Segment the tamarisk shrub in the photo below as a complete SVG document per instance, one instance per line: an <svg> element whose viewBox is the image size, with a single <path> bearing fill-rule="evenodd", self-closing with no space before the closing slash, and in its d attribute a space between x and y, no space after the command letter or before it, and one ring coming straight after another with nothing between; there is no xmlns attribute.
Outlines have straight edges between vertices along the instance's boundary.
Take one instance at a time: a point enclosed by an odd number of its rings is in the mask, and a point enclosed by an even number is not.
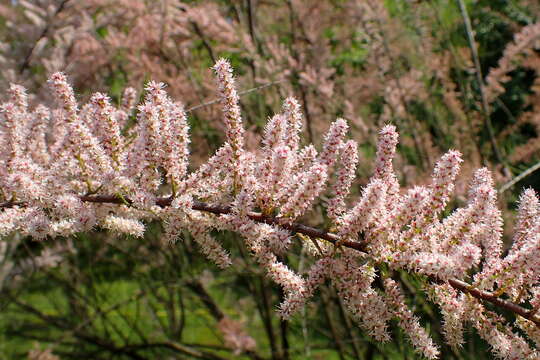
<svg viewBox="0 0 540 360"><path fill-rule="evenodd" d="M330 280L361 327L376 340L389 342L388 322L395 318L419 354L436 360L440 351L407 303L404 293L393 275L397 270L418 274L431 301L441 307L443 335L450 346L459 347L464 343L463 327L469 323L490 346L495 357L503 359L540 359L540 319L535 313L540 307L540 200L533 190L525 190L520 199L513 245L504 257L501 214L497 207L493 180L487 168L477 170L471 182L466 205L443 217L462 161L459 151L450 150L435 164L430 185L401 190L392 163L399 137L394 126L388 125L380 130L374 174L351 209L345 206L358 161L357 142L346 139L348 124L341 118L330 125L320 152L312 145L301 146L302 114L295 98L286 98L282 111L270 119L265 127L261 147L256 153L245 150L239 101L230 64L222 58L214 65L226 129L226 142L198 169L188 173L189 141L187 120L182 105L169 98L162 83L148 82L144 102L136 108L136 125L126 130L126 119L134 112L133 105L114 107L106 95L95 93L87 104L79 106L64 74L54 73L48 81L59 107L52 110L42 105L30 110L24 88L13 84L8 91L9 100L0 107L0 236L16 231L36 239L68 235L97 227L141 237L147 220L162 220L165 240L175 241L183 229L190 231L204 255L222 269L232 265L230 255L210 233L214 229L234 231L244 238L246 246L269 277L284 289L285 298L278 310L283 319L293 316L314 293L323 280ZM296 234L305 240L304 245L314 260L307 274L299 274L279 259L287 252ZM301 225L296 221L313 208L323 194L329 194L326 209L332 232ZM514 313L506 318L494 312L495 307ZM134 98L133 90L127 89L125 97Z"/></svg>

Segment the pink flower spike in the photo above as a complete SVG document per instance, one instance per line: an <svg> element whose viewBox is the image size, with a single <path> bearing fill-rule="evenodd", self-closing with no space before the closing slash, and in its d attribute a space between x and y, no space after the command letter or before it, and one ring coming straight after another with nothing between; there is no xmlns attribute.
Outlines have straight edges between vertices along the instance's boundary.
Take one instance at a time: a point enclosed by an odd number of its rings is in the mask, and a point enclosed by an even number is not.
<svg viewBox="0 0 540 360"><path fill-rule="evenodd" d="M491 173L488 168L485 167L478 169L474 172L473 178L469 187L468 194L469 203L474 202L477 198L478 192L478 188L482 186L486 186L489 188L494 188L494 182Z"/></svg>
<svg viewBox="0 0 540 360"><path fill-rule="evenodd" d="M312 204L315 199L323 190L328 177L327 168L325 165L316 162L307 172L303 174L300 184L294 193L280 209L280 216L285 217L289 220L292 221L305 213L305 212Z"/></svg>
<svg viewBox="0 0 540 360"><path fill-rule="evenodd" d="M515 287L517 286L524 287L530 286L538 282L540 275L540 234L533 234L526 239L520 249L515 251L508 255L496 266L492 266L488 268L481 273L477 275L476 279L481 281L484 288L491 288L494 281L502 286L506 287L511 284Z"/></svg>
<svg viewBox="0 0 540 360"><path fill-rule="evenodd" d="M117 216L113 215L108 215L103 221L103 227L112 231L120 233L127 234L137 237L142 237L144 234L145 228L144 224L139 221L135 219L131 219Z"/></svg>
<svg viewBox="0 0 540 360"><path fill-rule="evenodd" d="M400 203L399 196L399 183L393 169L392 162L395 154L399 136L394 125L386 125L379 133L377 148L375 170L374 177L382 180L388 185L387 194L387 201L386 208L390 211L395 211L396 206Z"/></svg>
<svg viewBox="0 0 540 360"><path fill-rule="evenodd" d="M190 174L180 185L178 191L180 193L187 191L193 191L201 181L205 180L211 177L212 175L221 171L227 171L233 159L232 147L226 142L221 148L219 148L213 156L209 158L205 164L201 165L197 171Z"/></svg>
<svg viewBox="0 0 540 360"><path fill-rule="evenodd" d="M392 307L394 315L398 318L400 326L408 336L416 351L429 359L437 359L439 354L439 350L435 345L426 330L420 325L419 320L412 312L405 303L405 299L399 285L393 280L389 278L384 280L384 285L386 292L386 298Z"/></svg>
<svg viewBox="0 0 540 360"><path fill-rule="evenodd" d="M341 151L337 173L337 179L332 188L332 194L335 196L329 201L327 209L328 216L334 221L345 211L345 197L349 194L350 188L355 177L358 160L358 149L357 151L358 144L353 140L348 140L343 146Z"/></svg>
<svg viewBox="0 0 540 360"><path fill-rule="evenodd" d="M19 85L14 84L10 84L8 91L9 97L10 102L16 106L20 112L26 112L28 108L28 96L24 87Z"/></svg>
<svg viewBox="0 0 540 360"><path fill-rule="evenodd" d="M122 96L121 106L121 110L125 112L125 113L129 115L134 109L135 105L137 101L137 92L134 88L130 87L126 87L128 88L125 88Z"/></svg>
<svg viewBox="0 0 540 360"><path fill-rule="evenodd" d="M276 114L269 120L265 126L264 130L263 141L262 139L263 146L266 152L270 151L273 147L283 146L285 137L288 132L286 120L284 116L280 114Z"/></svg>
<svg viewBox="0 0 540 360"><path fill-rule="evenodd" d="M4 128L3 140L6 147L1 153L4 158L6 163L5 165L9 168L13 167L14 162L22 157L24 152L24 120L26 119L21 118L20 114L17 110L17 107L12 103L8 103L0 105L0 119Z"/></svg>
<svg viewBox="0 0 540 360"><path fill-rule="evenodd" d="M454 181L460 169L461 162L463 162L461 154L459 151L451 150L444 155L437 163L432 176L432 183L430 186L431 197L430 202L431 203L429 216L437 216L445 207L449 199L454 187Z"/></svg>
<svg viewBox="0 0 540 360"><path fill-rule="evenodd" d="M415 186L407 191L398 207L396 207L395 218L395 228L398 229L402 226L408 224L428 206L429 206L428 199L429 201L429 190L422 186Z"/></svg>
<svg viewBox="0 0 540 360"><path fill-rule="evenodd" d="M117 166L124 164L124 159L122 159L120 153L124 145L123 138L120 132L120 128L116 117L115 110L111 104L108 96L100 93L96 93L91 97L90 102L94 107L96 111L96 121L98 122L99 136L101 137L102 145L109 156L111 156Z"/></svg>
<svg viewBox="0 0 540 360"><path fill-rule="evenodd" d="M313 294L320 284L324 282L328 268L330 264L328 258L324 258L317 261L310 269L308 273L307 279L303 282L304 286L300 288L304 292L298 292L289 297L286 301L280 304L279 313L282 318L288 319L297 312L304 306L306 301L313 296Z"/></svg>
<svg viewBox="0 0 540 360"><path fill-rule="evenodd" d="M333 123L325 136L323 145L323 149L319 156L319 162L325 165L330 169L334 164L342 144L344 138L348 129L348 125L344 119L338 119Z"/></svg>
<svg viewBox="0 0 540 360"><path fill-rule="evenodd" d="M534 190L529 188L522 193L519 200L518 216L514 231L513 244L509 251L509 255L518 251L522 248L529 237L536 233L540 233L540 199Z"/></svg>
<svg viewBox="0 0 540 360"><path fill-rule="evenodd" d="M481 243L484 249L485 264L484 262L483 272L489 272L491 267L495 268L499 266L503 249L502 232L503 234L503 221L501 212L497 206L497 191L494 187L494 183L490 171L486 168L482 168L476 171L469 193L472 200L472 212L471 221L477 223L483 224L483 231L477 234L477 241Z"/></svg>
<svg viewBox="0 0 540 360"><path fill-rule="evenodd" d="M218 90L221 98L221 103L223 107L225 125L226 129L226 137L232 148L236 158L238 158L243 151L244 143L244 129L242 123L240 106L239 105L239 97L236 90L235 81L230 63L225 58L220 58L213 67L213 69L217 76Z"/></svg>
<svg viewBox="0 0 540 360"><path fill-rule="evenodd" d="M463 333L466 312L465 305L465 296L459 293L446 283L441 285L434 285L434 301L440 306L444 321L443 328L444 337L449 345L456 349L460 348L464 342Z"/></svg>
<svg viewBox="0 0 540 360"><path fill-rule="evenodd" d="M189 146L190 142L189 131L189 127L186 114L182 105L178 103L169 103L170 113L169 126L170 136L169 143L165 143L164 145L167 150L165 157L165 168L168 174L175 185L178 185L187 173L189 158Z"/></svg>
<svg viewBox="0 0 540 360"><path fill-rule="evenodd" d="M264 165L262 175L266 177L263 181L263 185L260 189L258 196L261 200L263 206L273 208L277 199L279 190L288 174L290 174L293 166L294 156L288 146L281 146L271 150L271 158Z"/></svg>
<svg viewBox="0 0 540 360"><path fill-rule="evenodd" d="M387 186L382 180L376 179L370 182L364 189L363 193L359 202L350 210L339 219L340 226L338 234L342 238L356 238L357 233L373 225L377 222L384 221L383 217L385 200Z"/></svg>
<svg viewBox="0 0 540 360"><path fill-rule="evenodd" d="M394 175L392 164L392 161L395 155L397 145L399 136L394 125L386 125L379 133L377 148L375 170L375 176L381 179L388 179Z"/></svg>
<svg viewBox="0 0 540 360"><path fill-rule="evenodd" d="M66 76L60 72L56 72L49 78L48 82L52 89L54 90L56 97L63 106L67 114L67 118L68 122L73 122L77 121L78 117L78 107L77 102L75 98L74 92L72 87L68 84Z"/></svg>
<svg viewBox="0 0 540 360"><path fill-rule="evenodd" d="M302 128L303 124L300 104L298 102L294 97L289 97L284 101L283 108L283 113L288 123L288 129L285 140L287 146L288 146L294 151L298 150L300 142L300 135Z"/></svg>

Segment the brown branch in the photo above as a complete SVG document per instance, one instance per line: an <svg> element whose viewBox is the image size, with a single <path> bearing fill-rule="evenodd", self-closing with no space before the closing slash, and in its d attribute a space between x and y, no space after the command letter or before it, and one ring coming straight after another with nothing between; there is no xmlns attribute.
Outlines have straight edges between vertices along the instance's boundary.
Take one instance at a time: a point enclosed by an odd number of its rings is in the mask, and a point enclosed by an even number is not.
<svg viewBox="0 0 540 360"><path fill-rule="evenodd" d="M194 293L209 311L212 316L218 322L224 319L226 316L225 314L211 296L200 281L196 279L191 279L184 284ZM253 350L246 350L245 354L252 359L257 360L261 360L264 359Z"/></svg>
<svg viewBox="0 0 540 360"><path fill-rule="evenodd" d="M510 188L523 179L539 169L540 169L540 161L535 164L520 174L515 177L511 180L500 187L498 191L502 194L504 192Z"/></svg>
<svg viewBox="0 0 540 360"><path fill-rule="evenodd" d="M196 34L198 35L212 62L212 63L216 63L216 59L214 53L214 52L210 44L204 35L204 34L198 24L194 21L190 20L190 24L191 24Z"/></svg>
<svg viewBox="0 0 540 360"><path fill-rule="evenodd" d="M501 299L492 293L484 290L480 290L465 282L458 279L451 279L447 281L450 285L456 289L469 294L474 297L478 299L484 300L489 302L496 306L512 312L521 316L535 323L537 327L540 327L540 319L535 315L534 310L530 310L523 307L507 300Z"/></svg>
<svg viewBox="0 0 540 360"><path fill-rule="evenodd" d="M209 311L216 321L220 321L226 316L223 312L219 307L216 302L215 302L199 280L193 279L186 282L186 286L194 293L198 296L201 301Z"/></svg>
<svg viewBox="0 0 540 360"><path fill-rule="evenodd" d="M223 360L227 359L214 353L204 352L185 345L176 342L170 341L164 341L166 342L161 342L142 344L127 346L125 347L131 350L141 350L155 348L167 348L176 352L181 353L187 355L191 357L210 360Z"/></svg>
<svg viewBox="0 0 540 360"><path fill-rule="evenodd" d="M484 116L484 122L488 132L493 152L497 160L503 167L504 174L507 176L512 175L499 149L490 116L491 111L490 111L488 99L485 90L481 66L474 36L474 32L471 23L465 2L462 0L457 0L464 23L468 41L475 68L475 73L481 97L481 102L482 112Z"/></svg>
<svg viewBox="0 0 540 360"><path fill-rule="evenodd" d="M339 333L336 322L330 309L331 303L327 291L326 287L321 287L321 299L326 320L328 324L333 341L335 345L335 348L338 353L340 360L346 360L345 351L343 340L343 335Z"/></svg>
<svg viewBox="0 0 540 360"><path fill-rule="evenodd" d="M41 39L45 37L48 33L51 27L51 23L48 22L34 43L25 57L21 66L19 70L19 74L23 73L25 69L29 67L32 56L37 45ZM58 7L52 16L50 20L51 21L61 12L64 10L65 6L69 0L63 0Z"/></svg>
<svg viewBox="0 0 540 360"><path fill-rule="evenodd" d="M328 231L308 226L298 223L289 223L287 219L267 216L257 212L249 212L247 216L254 221L273 225L277 225L294 233L300 233L308 236L325 240L333 244L339 244L344 247L353 249L361 252L365 252L365 243L354 241L341 241L339 236ZM536 326L540 328L540 317L533 311L510 301L502 299L491 292L480 290L461 280L457 279L451 279L447 281L449 285L460 291L468 294L478 299L486 301L496 306L519 315L533 322ZM79 197L84 202L99 203L128 204L132 204L132 200L112 195L89 195ZM217 205L213 205L198 201L194 201L192 208L193 210L209 212L217 215L226 214L230 214L232 210L231 206ZM156 200L156 205L162 207L166 207L170 205L173 199L170 197L163 197ZM0 204L0 209L16 206L24 206L24 203L5 202ZM446 282L434 276L429 276L431 280L438 283Z"/></svg>

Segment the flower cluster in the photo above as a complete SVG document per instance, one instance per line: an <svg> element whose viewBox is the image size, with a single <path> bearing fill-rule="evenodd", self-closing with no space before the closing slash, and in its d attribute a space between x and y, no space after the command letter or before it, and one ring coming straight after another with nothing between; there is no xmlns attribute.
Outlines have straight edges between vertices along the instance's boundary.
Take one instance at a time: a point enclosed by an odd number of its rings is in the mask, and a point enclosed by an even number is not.
<svg viewBox="0 0 540 360"><path fill-rule="evenodd" d="M198 169L188 173L189 129L183 106L171 100L160 83L149 82L143 103L135 108L133 90L127 90L121 106L116 109L106 95L96 94L81 108L63 73L52 74L49 84L59 106L52 109L41 106L30 110L24 88L14 85L9 90L9 101L0 106L0 237L15 231L40 239L71 234L97 227L133 236L143 236L146 220L159 219L164 225L163 239L176 242L184 230L189 231L205 256L223 269L234 263L226 249L210 234L213 229L237 232L268 277L283 288L285 297L278 311L285 318L293 316L325 280L331 280L348 309L364 330L379 341L389 341L388 322L395 318L418 352L429 359L438 358L439 350L407 302L395 275L403 271L419 274L432 301L441 307L444 335L449 344L456 347L463 343L463 327L469 322L491 346L495 355L504 359L538 359L540 353L522 334L538 340L540 321L534 313L540 306L540 200L533 190L526 190L521 197L513 246L503 258L502 220L490 171L484 168L477 171L471 182L467 203L443 218L462 161L460 152L451 150L438 161L429 184L401 190L392 163L398 141L397 129L390 124L380 130L374 174L350 209L346 206L358 161L358 145L347 138L348 124L341 118L330 125L319 153L313 145L301 146L302 118L297 100L288 97L281 112L270 119L264 130L261 148L255 153L245 150L239 101L230 64L221 58L214 67L224 111L226 143ZM282 260L295 236L303 240L314 260L306 275L298 273ZM297 220L314 208L323 194L329 194L326 213L334 233L298 225ZM485 300L518 314L515 324L486 309ZM137 123L129 128L126 119L133 114Z"/></svg>

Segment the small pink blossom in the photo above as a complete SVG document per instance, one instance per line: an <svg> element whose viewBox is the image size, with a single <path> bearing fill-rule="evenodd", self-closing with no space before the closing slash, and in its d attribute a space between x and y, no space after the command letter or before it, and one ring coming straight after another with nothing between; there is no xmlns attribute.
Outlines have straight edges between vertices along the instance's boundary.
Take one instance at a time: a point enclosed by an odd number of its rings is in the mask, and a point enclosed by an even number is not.
<svg viewBox="0 0 540 360"><path fill-rule="evenodd" d="M292 97L288 97L284 102L283 107L283 113L288 123L288 130L285 135L285 145L289 146L293 152L298 150L300 142L300 135L303 125L301 110L300 105L296 99Z"/></svg>
<svg viewBox="0 0 540 360"><path fill-rule="evenodd" d="M389 278L384 280L384 284L387 296L387 300L392 306L394 315L398 318L400 326L408 336L416 351L420 353L428 359L437 359L440 352L427 332L420 324L418 319L412 312L405 303L405 299L399 286L394 280Z"/></svg>
<svg viewBox="0 0 540 360"><path fill-rule="evenodd" d="M112 230L110 231L131 235L136 237L140 237L144 236L145 228L144 224L137 220L133 219L125 218L112 215L108 215L103 221L102 226L107 229Z"/></svg>
<svg viewBox="0 0 540 360"><path fill-rule="evenodd" d="M317 162L307 171L303 174L299 184L295 191L285 204L280 208L280 215L287 218L291 221L304 214L311 205L315 198L319 196L325 185L328 175L326 166Z"/></svg>
<svg viewBox="0 0 540 360"><path fill-rule="evenodd" d="M357 233L373 225L378 221L383 221L380 216L384 214L384 209L386 190L386 184L382 181L378 179L375 179L366 186L359 202L350 210L346 213L338 220L340 224L339 231L339 236L343 238L356 238Z"/></svg>
<svg viewBox="0 0 540 360"><path fill-rule="evenodd" d="M323 164L329 169L333 166L335 162L339 152L342 146L343 140L345 136L348 129L348 125L344 119L338 119L333 123L325 136L323 145L323 149L319 155L319 161Z"/></svg>
<svg viewBox="0 0 540 360"><path fill-rule="evenodd" d="M339 162L339 166L337 172L337 179L332 188L332 193L334 197L329 201L327 209L328 215L334 222L345 210L345 197L349 194L352 183L356 175L356 169L358 161L358 149L357 151L358 144L353 140L349 140L342 146Z"/></svg>
<svg viewBox="0 0 540 360"><path fill-rule="evenodd" d="M244 129L242 123L240 106L239 105L239 98L235 86L235 80L233 76L233 71L228 61L222 58L217 61L213 68L217 76L218 91L219 91L223 108L227 140L230 143L236 158L243 152L244 142Z"/></svg>

